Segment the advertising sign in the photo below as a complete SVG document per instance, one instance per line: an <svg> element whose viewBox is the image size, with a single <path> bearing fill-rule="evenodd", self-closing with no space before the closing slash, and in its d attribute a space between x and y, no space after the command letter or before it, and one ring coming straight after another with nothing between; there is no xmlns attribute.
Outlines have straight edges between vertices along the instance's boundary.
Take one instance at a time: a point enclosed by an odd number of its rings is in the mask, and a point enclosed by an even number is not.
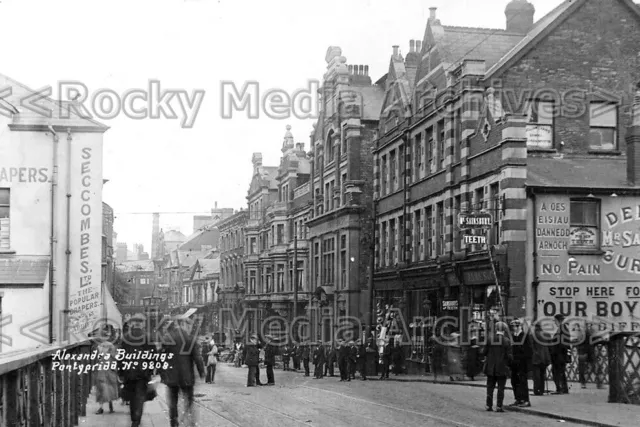
<svg viewBox="0 0 640 427"><path fill-rule="evenodd" d="M460 213L458 216L458 225L461 230L480 229L489 229L493 226L493 222L491 214L482 212L477 213Z"/></svg>
<svg viewBox="0 0 640 427"><path fill-rule="evenodd" d="M526 129L527 143L527 147L537 148L548 149L552 148L552 127L548 125L527 125Z"/></svg>
<svg viewBox="0 0 640 427"><path fill-rule="evenodd" d="M79 341L92 331L101 316L102 310L101 263L102 217L102 174L101 149L95 142L83 144L82 140L73 140L71 144L70 165L71 174L70 179L71 198L70 221L70 249L71 247L69 298L69 336L71 341Z"/></svg>
<svg viewBox="0 0 640 427"><path fill-rule="evenodd" d="M577 210L584 210L584 216L578 215L579 219L590 215L586 210L584 201L572 202L569 196L539 195L536 200L535 233L535 242L538 259L537 273L541 281L640 281L640 200L636 198L618 197L594 198L594 206L599 207L594 214L597 219L595 226L581 224L571 224L572 206Z"/></svg>
<svg viewBox="0 0 640 427"><path fill-rule="evenodd" d="M614 283L592 282L560 283L542 282L538 287L537 299L538 317L546 317L550 318L558 314L562 314L569 320L577 318L584 319L591 324L594 330L600 332L633 332L640 333L640 282L633 283L627 282Z"/></svg>

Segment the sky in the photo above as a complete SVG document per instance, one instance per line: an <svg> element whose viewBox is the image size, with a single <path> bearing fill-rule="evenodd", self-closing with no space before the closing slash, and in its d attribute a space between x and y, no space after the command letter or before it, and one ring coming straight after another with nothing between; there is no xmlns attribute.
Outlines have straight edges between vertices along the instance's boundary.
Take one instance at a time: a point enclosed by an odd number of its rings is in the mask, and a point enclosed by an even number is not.
<svg viewBox="0 0 640 427"><path fill-rule="evenodd" d="M178 228L186 235L192 234L194 213L206 214L217 201L219 207L246 208L246 196L252 173L251 153L262 152L264 165L278 166L286 126L291 124L295 140L308 146L313 119L249 117L238 111L229 118L222 117L222 83L231 82L239 89L247 82L257 82L261 95L277 88L291 94L308 89L311 82L321 80L326 68L325 56L328 46L340 46L348 64L369 65L369 74L374 82L387 72L393 45L399 45L402 53L409 52L409 40L423 38L430 7L437 7L437 16L444 25L505 28L504 9L509 0L52 0L1 0L0 5L0 36L4 42L1 72L37 90L50 85L57 99L59 82L78 81L87 86L90 96L108 88L120 95L130 90L148 89L150 80L158 81L161 88L205 92L202 104L191 128L182 128L181 121L164 118L132 119L123 114L101 121L111 128L104 134L104 178L110 180L104 187L103 200L115 210L115 226L119 242L142 243L150 252L152 212L160 212L161 228ZM536 21L562 0L530 0L536 8Z"/></svg>

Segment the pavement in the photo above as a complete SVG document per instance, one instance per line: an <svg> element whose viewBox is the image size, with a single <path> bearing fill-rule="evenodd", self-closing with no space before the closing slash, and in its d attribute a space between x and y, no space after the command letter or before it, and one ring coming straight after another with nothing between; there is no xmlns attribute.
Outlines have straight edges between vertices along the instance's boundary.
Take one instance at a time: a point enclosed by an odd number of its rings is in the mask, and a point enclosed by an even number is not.
<svg viewBox="0 0 640 427"><path fill-rule="evenodd" d="M247 369L220 363L215 384L198 383L195 390L197 426L206 427L260 426L367 427L399 426L524 427L543 426L553 422L561 422L566 426L588 425L626 427L640 425L640 406L607 403L608 389L598 390L594 387L582 390L574 384L568 395L531 396L532 408L507 408L505 413L485 412L484 407L485 393L477 387L484 387L483 381L440 381L433 385L434 378L403 375L384 381L377 380L341 382L335 376L317 380L299 373L276 370L276 387L245 388ZM129 426L128 407L115 404L115 414L94 415L98 407L92 395L87 408L87 417L80 418L80 426L96 427ZM159 397L145 405L142 427L169 426L164 391L159 388ZM513 400L512 391L506 391L505 405ZM261 370L263 381L266 374Z"/></svg>

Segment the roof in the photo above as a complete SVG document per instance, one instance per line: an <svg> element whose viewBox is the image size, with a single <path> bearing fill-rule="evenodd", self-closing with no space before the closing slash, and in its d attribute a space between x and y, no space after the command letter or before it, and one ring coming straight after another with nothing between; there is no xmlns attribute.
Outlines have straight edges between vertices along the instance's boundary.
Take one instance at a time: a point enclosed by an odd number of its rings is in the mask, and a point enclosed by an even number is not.
<svg viewBox="0 0 640 427"><path fill-rule="evenodd" d="M211 259L199 258L195 264L193 265L193 269L191 277L198 279L197 275L199 272L200 278L205 278L210 275L219 274L220 272L220 259ZM200 267L200 271L195 270L198 265Z"/></svg>
<svg viewBox="0 0 640 427"><path fill-rule="evenodd" d="M75 108L71 101L56 101L50 98L46 97L44 89L37 91L7 76L0 74L0 85L5 87L7 86L12 89L6 96L3 96L3 105L5 109L7 108L14 114L12 124L17 125L55 126L80 127L93 132L105 132L109 127L90 118L84 118L74 112L77 110L81 111L81 107ZM30 101L32 108L27 108L22 105L26 99ZM43 110L41 114L31 110Z"/></svg>
<svg viewBox="0 0 640 427"><path fill-rule="evenodd" d="M186 236L182 233L180 231L174 230L169 230L166 232L164 232L164 241L169 242L183 242L187 240L187 236Z"/></svg>
<svg viewBox="0 0 640 427"><path fill-rule="evenodd" d="M546 158L531 157L527 158L527 173L526 186L531 187L544 187L551 188L555 187L592 188L638 188L628 185L626 171L627 164L625 158L602 158L594 157L564 158L558 157L554 158L544 157Z"/></svg>
<svg viewBox="0 0 640 427"><path fill-rule="evenodd" d="M347 90L350 92L356 92L361 94L362 98L362 114L360 118L363 120L379 120L381 110L384 100L384 88L377 86L367 86L363 87L359 86L349 86Z"/></svg>
<svg viewBox="0 0 640 427"><path fill-rule="evenodd" d="M533 45L545 32L549 28L555 23L559 23L559 18L573 6L577 7L584 0L566 0L536 22L531 30L514 45L508 52L504 52L498 60L491 64L487 63L487 68L486 77L489 77L500 69L512 60L519 56L529 46Z"/></svg>
<svg viewBox="0 0 640 427"><path fill-rule="evenodd" d="M12 256L14 257L0 258L0 284L5 285L43 285L47 277L49 266L49 257L19 256Z"/></svg>
<svg viewBox="0 0 640 427"><path fill-rule="evenodd" d="M467 27L447 26L443 26L444 31L443 35L437 37L437 47L443 62L450 64L447 68L453 67L464 60L484 60L487 69L491 67L498 62L519 42L523 39L524 35L520 34L510 33L500 29L473 28Z"/></svg>
<svg viewBox="0 0 640 427"><path fill-rule="evenodd" d="M190 236L185 242L180 245L179 249L180 251L197 250L197 251L201 250L202 246L210 246L213 248L217 248L219 243L219 237L220 233L217 227L212 228L198 231Z"/></svg>
<svg viewBox="0 0 640 427"><path fill-rule="evenodd" d="M151 272L155 271L154 264L152 260L140 260L136 261L124 261L116 265L117 269L124 273L137 272Z"/></svg>

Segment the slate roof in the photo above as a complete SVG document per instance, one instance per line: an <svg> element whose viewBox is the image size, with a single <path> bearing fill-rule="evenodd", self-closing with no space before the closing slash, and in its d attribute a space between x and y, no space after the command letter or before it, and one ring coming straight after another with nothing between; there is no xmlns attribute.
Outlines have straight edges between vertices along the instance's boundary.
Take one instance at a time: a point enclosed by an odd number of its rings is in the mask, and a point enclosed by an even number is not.
<svg viewBox="0 0 640 427"><path fill-rule="evenodd" d="M49 266L49 257L21 256L11 256L13 257L0 258L0 284L5 285L43 285L47 277Z"/></svg>
<svg viewBox="0 0 640 427"><path fill-rule="evenodd" d="M364 87L356 86L349 86L347 90L357 92L362 95L362 111L361 120L379 120L381 110L384 100L384 90L382 87L374 86L368 86Z"/></svg>
<svg viewBox="0 0 640 427"><path fill-rule="evenodd" d="M193 278L193 280L199 280L198 275L203 279L210 275L219 274L220 270L220 262L219 258L213 259L199 258L192 268L191 275ZM196 268L199 264L201 271L197 273Z"/></svg>
<svg viewBox="0 0 640 427"><path fill-rule="evenodd" d="M194 250L199 251L203 245L209 245L213 248L217 248L219 244L219 237L220 233L217 227L212 227L214 228L199 231L190 236L186 241L179 246L179 251L185 251Z"/></svg>
<svg viewBox="0 0 640 427"><path fill-rule="evenodd" d="M629 186L627 180L626 170L627 164L625 158L590 158L586 157L576 158L541 158L529 157L527 161L527 174L526 185L530 187L542 187L551 188L555 187L606 188L638 188Z"/></svg>

